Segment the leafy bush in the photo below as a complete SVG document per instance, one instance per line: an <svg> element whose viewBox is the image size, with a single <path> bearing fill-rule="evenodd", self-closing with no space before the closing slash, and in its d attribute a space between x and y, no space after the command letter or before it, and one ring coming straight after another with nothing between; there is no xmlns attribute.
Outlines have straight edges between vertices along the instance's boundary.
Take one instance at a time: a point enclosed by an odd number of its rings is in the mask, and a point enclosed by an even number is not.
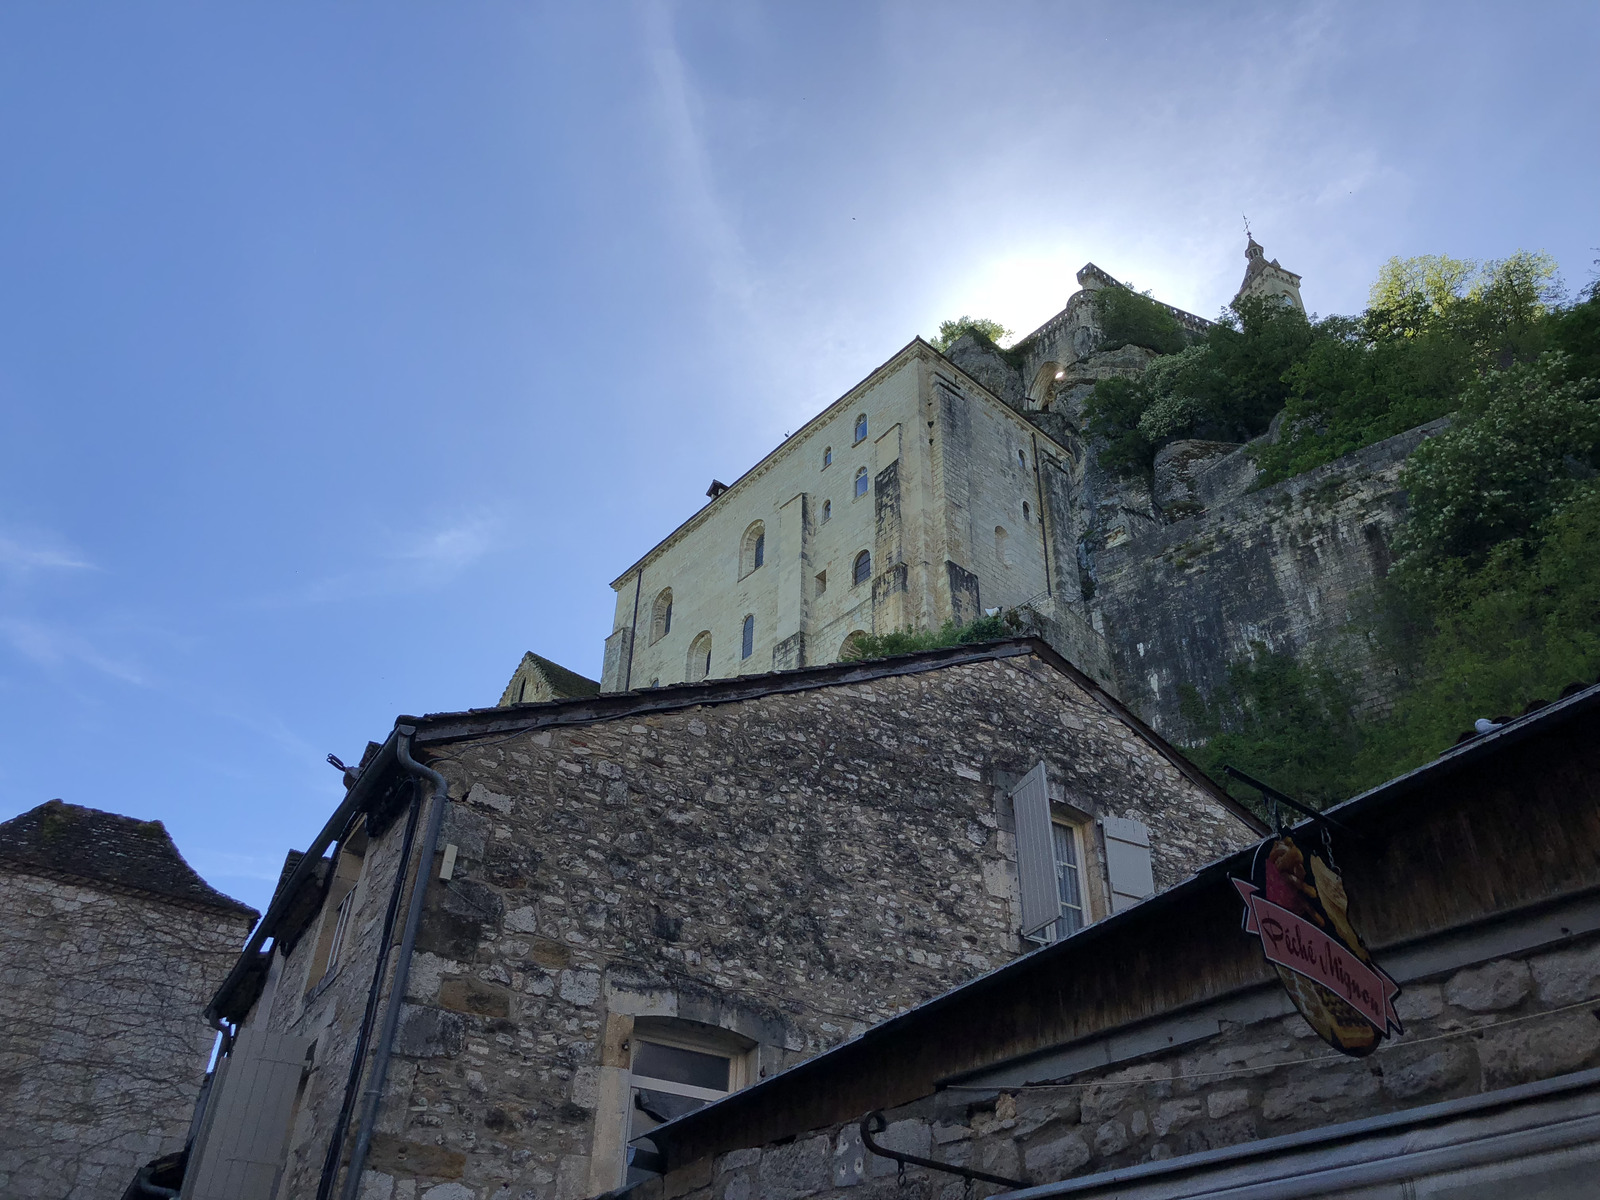
<svg viewBox="0 0 1600 1200"><path fill-rule="evenodd" d="M1094 308L1103 334L1101 349L1112 349L1127 345L1133 345L1153 350L1161 354L1175 354L1187 345L1187 336L1178 321L1166 307L1153 299L1148 292L1140 293L1127 286L1115 285L1101 288L1092 293Z"/></svg>
<svg viewBox="0 0 1600 1200"><path fill-rule="evenodd" d="M1011 336L1011 331L993 320L964 315L956 319L942 322L936 337L932 339L932 344L942 353L946 351L962 336L969 333L998 348L999 340Z"/></svg>
<svg viewBox="0 0 1600 1200"><path fill-rule="evenodd" d="M947 621L937 630L915 630L910 628L881 635L857 635L842 657L846 661L856 661L996 640L1008 636L1011 632L1002 613L961 625L952 620Z"/></svg>
<svg viewBox="0 0 1600 1200"><path fill-rule="evenodd" d="M1180 712L1204 740L1189 752L1206 773L1220 779L1222 765L1230 764L1268 782L1296 798L1319 807L1345 798L1353 782L1358 757L1368 742L1366 732L1352 715L1352 686L1339 672L1325 665L1306 664L1258 645L1251 659L1230 664L1226 683L1206 700L1190 685L1181 685ZM1252 790L1230 780L1228 787L1243 800L1256 796Z"/></svg>

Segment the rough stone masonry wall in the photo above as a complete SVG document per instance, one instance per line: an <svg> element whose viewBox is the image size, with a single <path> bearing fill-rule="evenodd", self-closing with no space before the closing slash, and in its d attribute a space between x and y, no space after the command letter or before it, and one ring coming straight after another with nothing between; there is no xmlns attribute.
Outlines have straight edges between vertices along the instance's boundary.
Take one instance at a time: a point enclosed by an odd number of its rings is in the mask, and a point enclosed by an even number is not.
<svg viewBox="0 0 1600 1200"><path fill-rule="evenodd" d="M1225 682L1229 663L1250 658L1254 646L1299 655L1310 648L1359 673L1365 706L1380 709L1393 697L1395 670L1374 654L1370 621L1376 586L1391 565L1391 539L1406 510L1398 479L1404 460L1434 427L1422 427L1380 442L1286 481L1233 499L1197 516L1151 530L1097 554L1093 607L1096 623L1111 644L1124 697L1157 730L1180 740L1189 733L1179 715L1179 684L1191 684L1205 697Z"/></svg>
<svg viewBox="0 0 1600 1200"><path fill-rule="evenodd" d="M1600 1026L1591 1010L1600 993L1600 940L1590 939L1529 957L1498 959L1406 987L1398 1004L1407 1032L1366 1059L1351 1059L1327 1049L1298 1014L1233 1029L1203 1043L1115 1070L1077 1075L1067 1086L982 1092L950 1090L886 1113L889 1128L876 1140L899 1150L1038 1184L1096 1173L1525 1083L1600 1064ZM685 1197L690 1200L964 1200L961 1178L912 1167L902 1188L893 1162L865 1152L856 1123L806 1133L784 1145L739 1149L646 1185L637 1200ZM969 1194L983 1196L1003 1189L982 1183Z"/></svg>
<svg viewBox="0 0 1600 1200"><path fill-rule="evenodd" d="M453 803L443 837L460 848L454 880L430 899L367 1187L373 1200L573 1200L605 1173L589 1161L597 1114L623 1065L613 1019L619 1012L675 1014L734 1028L759 1042L762 1069L782 1068L1017 954L1014 847L1003 786L1042 757L1079 805L1139 818L1153 827L1160 887L1249 839L1244 827L1046 663L1027 655L746 701L448 745L433 763L450 778Z"/></svg>
<svg viewBox="0 0 1600 1200"><path fill-rule="evenodd" d="M0 1195L13 1200L116 1200L145 1161L182 1148L214 1036L201 1010L231 966L249 922L237 914L177 905L131 892L114 892L69 881L7 870L0 873Z"/></svg>

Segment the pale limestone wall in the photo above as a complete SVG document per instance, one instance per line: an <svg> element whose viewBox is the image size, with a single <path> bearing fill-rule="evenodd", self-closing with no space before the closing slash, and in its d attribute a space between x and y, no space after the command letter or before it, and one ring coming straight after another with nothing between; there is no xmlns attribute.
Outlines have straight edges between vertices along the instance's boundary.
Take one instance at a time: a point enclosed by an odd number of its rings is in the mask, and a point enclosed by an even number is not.
<svg viewBox="0 0 1600 1200"><path fill-rule="evenodd" d="M1075 555L1076 528L1065 508L1075 491L1067 465L1072 456L926 345L917 341L800 431L615 582L617 609L601 684L606 691L679 683L691 677L690 647L704 631L712 636L712 678L835 661L850 633L937 626L951 617L970 621L982 608L1011 606L1041 596L1080 605ZM747 530L760 520L766 532L766 565L740 578L740 556ZM669 587L674 599L671 631L652 642L652 612L658 596ZM872 552L872 579L854 584L853 563L862 549ZM744 616L755 617L752 656L740 656ZM855 444L853 425L861 412L868 416L869 437ZM854 478L860 469L868 471L868 494L855 496ZM997 549L996 527L1006 530L1004 559ZM832 446L833 462L824 468L824 450Z"/></svg>
<svg viewBox="0 0 1600 1200"><path fill-rule="evenodd" d="M117 1200L142 1164L183 1147L214 1036L201 1011L230 968L249 925L244 917L7 869L0 872L0 1195L10 1200Z"/></svg>

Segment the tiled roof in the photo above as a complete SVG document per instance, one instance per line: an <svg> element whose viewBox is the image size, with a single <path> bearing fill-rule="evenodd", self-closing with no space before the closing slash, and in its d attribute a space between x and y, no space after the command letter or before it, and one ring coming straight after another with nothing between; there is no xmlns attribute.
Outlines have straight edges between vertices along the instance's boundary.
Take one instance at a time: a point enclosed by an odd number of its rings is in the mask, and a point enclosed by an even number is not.
<svg viewBox="0 0 1600 1200"><path fill-rule="evenodd" d="M0 825L0 866L110 884L186 904L257 916L253 909L211 888L183 859L161 821L147 821L70 804L55 798Z"/></svg>

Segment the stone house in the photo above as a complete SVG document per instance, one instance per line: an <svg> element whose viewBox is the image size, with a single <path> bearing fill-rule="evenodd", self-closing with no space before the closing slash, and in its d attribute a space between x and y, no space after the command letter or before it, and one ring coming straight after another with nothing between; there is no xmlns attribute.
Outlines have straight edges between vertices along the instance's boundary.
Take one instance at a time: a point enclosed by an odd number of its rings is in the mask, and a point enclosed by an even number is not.
<svg viewBox="0 0 1600 1200"><path fill-rule="evenodd" d="M1025 1189L1019 1195L1154 1200L1289 1197L1537 1197L1564 1200L1593 1196L1600 1154L1600 686L1595 685L1462 743L1432 763L1329 810L1326 824L1302 823L1294 835L1337 856L1349 910L1377 963L1397 981L1400 1029L1364 1058L1330 1051L1292 1004L1288 985L1263 958L1261 941L1243 931L1238 879L1250 876L1252 853L1228 854L1169 890L878 1025L858 1038L651 1131L663 1175L630 1191L630 1200L934 1200ZM880 1147L922 1160L906 1166L870 1150L863 1133Z"/></svg>
<svg viewBox="0 0 1600 1200"><path fill-rule="evenodd" d="M1257 837L1262 824L1042 640L1017 640L596 697L399 720L278 893L209 1010L236 1034L219 1068L183 1188L189 1198L370 1196L374 1200L578 1200L629 1180L628 1143L692 1107L775 1075L1029 949L1105 919Z"/></svg>
<svg viewBox="0 0 1600 1200"><path fill-rule="evenodd" d="M216 1031L201 1015L258 914L211 888L184 862L163 825L52 800L0 825L0 1194L11 1200L116 1200L145 1162L183 1149Z"/></svg>

